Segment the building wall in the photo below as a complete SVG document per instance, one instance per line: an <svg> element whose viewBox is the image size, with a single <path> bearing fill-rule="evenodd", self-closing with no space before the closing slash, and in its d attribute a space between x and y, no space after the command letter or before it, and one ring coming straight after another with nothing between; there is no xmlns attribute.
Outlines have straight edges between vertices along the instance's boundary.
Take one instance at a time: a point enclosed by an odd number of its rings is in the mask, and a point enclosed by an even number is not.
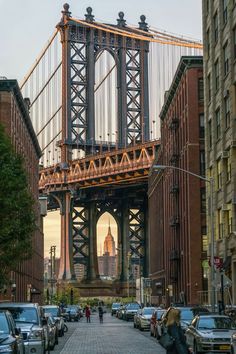
<svg viewBox="0 0 236 354"><path fill-rule="evenodd" d="M155 248L157 261L152 260L150 266L151 277L154 281L153 294L162 296L162 302L182 302L190 304L198 303L198 292L203 289L203 283L202 259L206 256L202 251L202 236L205 229L205 209L201 214L201 190L204 197L204 181L174 169L169 168L157 173L156 181L149 181L149 206L153 212L154 207L157 211L157 220L152 216L150 220L150 249ZM203 77L202 57L185 57L181 60L169 91L166 95L166 100L161 112L161 152L158 157L156 164L171 166L177 167L201 175L200 164L200 151L204 151L204 139L200 139L199 119L203 111L203 100L199 100L199 87Z"/></svg>
<svg viewBox="0 0 236 354"><path fill-rule="evenodd" d="M33 255L31 259L21 263L18 268L18 271L9 275L11 279L16 285L16 290L12 293L8 291L3 298L11 297L16 301L27 301L30 297L33 301L42 302L43 290L43 269L44 265L43 260L43 234L42 219L40 215L40 209L38 199L38 164L40 153L40 149L34 132L30 120L27 104L23 99L16 80L0 80L0 122L4 125L6 133L10 138L16 152L23 156L29 183L29 188L35 200L35 210L37 218L37 229L32 238L32 243ZM32 290L30 296L30 288Z"/></svg>
<svg viewBox="0 0 236 354"><path fill-rule="evenodd" d="M227 276L232 280L231 294L233 298L233 303L236 303L236 274L234 270L236 263L236 232L235 217L236 193L235 189L236 175L236 127L235 123L236 111L236 30L236 10L235 1L229 0L224 2L219 0L209 1L203 0L203 31L204 53L205 108L206 126L206 160L207 176L214 179L213 205L214 213L214 238L215 236L214 252L215 256L220 257L226 266L227 263L226 272ZM209 240L211 240L211 229L209 226L208 233ZM207 190L207 198L211 197L209 187ZM211 245L209 241L209 256Z"/></svg>

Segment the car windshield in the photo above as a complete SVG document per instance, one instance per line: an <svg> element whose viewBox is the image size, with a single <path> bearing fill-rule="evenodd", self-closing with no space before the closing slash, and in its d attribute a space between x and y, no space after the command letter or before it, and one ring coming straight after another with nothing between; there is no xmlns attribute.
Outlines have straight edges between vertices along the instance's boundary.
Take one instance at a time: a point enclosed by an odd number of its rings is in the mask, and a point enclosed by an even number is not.
<svg viewBox="0 0 236 354"><path fill-rule="evenodd" d="M120 308L121 305L118 303L113 303L112 306L113 310L114 309Z"/></svg>
<svg viewBox="0 0 236 354"><path fill-rule="evenodd" d="M3 334L9 334L9 330L8 323L6 317L4 313L0 313L0 335Z"/></svg>
<svg viewBox="0 0 236 354"><path fill-rule="evenodd" d="M236 324L235 323L232 319L225 317L206 317L204 318L200 318L198 325L198 329L234 329L236 328Z"/></svg>
<svg viewBox="0 0 236 354"><path fill-rule="evenodd" d="M193 311L192 313L191 309L181 309L181 320L184 321L190 321L192 320L194 316L193 315Z"/></svg>
<svg viewBox="0 0 236 354"><path fill-rule="evenodd" d="M129 304L128 306L127 304L127 309L130 310L134 309L138 309L141 307L137 304Z"/></svg>
<svg viewBox="0 0 236 354"><path fill-rule="evenodd" d="M24 322L35 323L39 323L39 321L36 309L35 308L21 307L7 307L6 309L10 311L13 317L16 322Z"/></svg>
<svg viewBox="0 0 236 354"><path fill-rule="evenodd" d="M153 308L147 308L143 310L143 314L146 315L152 315L154 310Z"/></svg>
<svg viewBox="0 0 236 354"><path fill-rule="evenodd" d="M47 307L44 307L44 311L45 313L49 313L53 316L55 317L59 316L59 313L58 308L50 307L51 308Z"/></svg>

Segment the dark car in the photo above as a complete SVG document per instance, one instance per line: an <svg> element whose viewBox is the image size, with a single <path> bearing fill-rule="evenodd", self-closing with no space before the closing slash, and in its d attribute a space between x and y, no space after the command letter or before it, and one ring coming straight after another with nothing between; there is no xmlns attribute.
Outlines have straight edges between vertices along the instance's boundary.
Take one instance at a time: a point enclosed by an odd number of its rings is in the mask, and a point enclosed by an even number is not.
<svg viewBox="0 0 236 354"><path fill-rule="evenodd" d="M181 319L180 322L182 329L185 331L192 320L197 314L202 313L209 313L209 311L207 308L198 306L179 306L175 307L172 307L168 308L167 312L163 315L160 323L161 331L162 335L164 331L164 327L166 324L167 320L169 311L173 308L175 308L179 310Z"/></svg>
<svg viewBox="0 0 236 354"><path fill-rule="evenodd" d="M68 316L68 320L69 322L74 321L78 322L80 318L80 315L76 307L67 307L66 309L65 307L65 312L66 312Z"/></svg>
<svg viewBox="0 0 236 354"><path fill-rule="evenodd" d="M127 321L131 320L129 319L133 320L134 316L141 307L138 303L128 303L125 308L124 311L123 319Z"/></svg>
<svg viewBox="0 0 236 354"><path fill-rule="evenodd" d="M111 316L116 315L117 310L120 308L121 304L119 303L113 303L111 309Z"/></svg>
<svg viewBox="0 0 236 354"><path fill-rule="evenodd" d="M10 312L6 311L0 310L0 353L21 354L25 353L24 352L24 344L22 336L19 329L17 329L14 321Z"/></svg>

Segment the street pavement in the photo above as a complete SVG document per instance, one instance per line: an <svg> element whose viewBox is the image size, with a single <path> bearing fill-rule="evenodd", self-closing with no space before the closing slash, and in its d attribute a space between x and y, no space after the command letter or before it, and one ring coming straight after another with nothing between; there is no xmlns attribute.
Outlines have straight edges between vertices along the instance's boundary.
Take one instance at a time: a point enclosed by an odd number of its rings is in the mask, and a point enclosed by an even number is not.
<svg viewBox="0 0 236 354"><path fill-rule="evenodd" d="M149 331L142 332L133 328L133 322L127 322L111 316L110 313L104 314L104 321L102 325L99 322L98 314L96 313L91 315L91 323L86 323L86 319L83 318L78 322L67 323L69 330L64 337L59 338L59 345L55 347L54 351L52 353L59 354L166 354L166 352L158 343L156 339L151 337Z"/></svg>

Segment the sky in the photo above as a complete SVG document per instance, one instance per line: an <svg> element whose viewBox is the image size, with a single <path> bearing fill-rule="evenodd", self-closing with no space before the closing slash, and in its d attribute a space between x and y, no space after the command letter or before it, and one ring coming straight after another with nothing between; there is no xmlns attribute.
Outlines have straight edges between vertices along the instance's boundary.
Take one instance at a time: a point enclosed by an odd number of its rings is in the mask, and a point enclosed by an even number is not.
<svg viewBox="0 0 236 354"><path fill-rule="evenodd" d="M60 21L63 4L67 1L55 0L0 0L1 17L0 26L0 77L3 76L9 79L16 79L20 82L26 75L50 37L54 31L56 24ZM198 39L202 39L201 18L201 0L118 0L68 0L73 17L83 18L88 6L92 7L95 20L108 23L115 23L120 11L124 12L127 24L137 25L140 20L140 15L144 14L148 24L155 28ZM50 212L44 220L45 246L45 256L48 256L49 252L50 246L56 245L56 252L58 257L60 254L60 216L58 212ZM108 227L109 217L105 215L99 225L98 234L106 236ZM113 219L110 219L112 232L116 238L116 226ZM99 242L103 245L103 239ZM100 250L100 244L97 249Z"/></svg>
<svg viewBox="0 0 236 354"><path fill-rule="evenodd" d="M61 12L63 5L66 1L56 0L0 0L1 17L0 26L0 76L4 76L10 79L16 78L21 81L35 61L44 46L54 30L61 17ZM192 37L200 40L202 36L201 23L201 0L147 0L145 1L137 0L68 0L73 17L83 18L87 7L91 5L96 20L112 23L116 23L120 10L124 12L127 23L135 25L140 21L140 15L144 14L149 25L161 29L178 34Z"/></svg>

